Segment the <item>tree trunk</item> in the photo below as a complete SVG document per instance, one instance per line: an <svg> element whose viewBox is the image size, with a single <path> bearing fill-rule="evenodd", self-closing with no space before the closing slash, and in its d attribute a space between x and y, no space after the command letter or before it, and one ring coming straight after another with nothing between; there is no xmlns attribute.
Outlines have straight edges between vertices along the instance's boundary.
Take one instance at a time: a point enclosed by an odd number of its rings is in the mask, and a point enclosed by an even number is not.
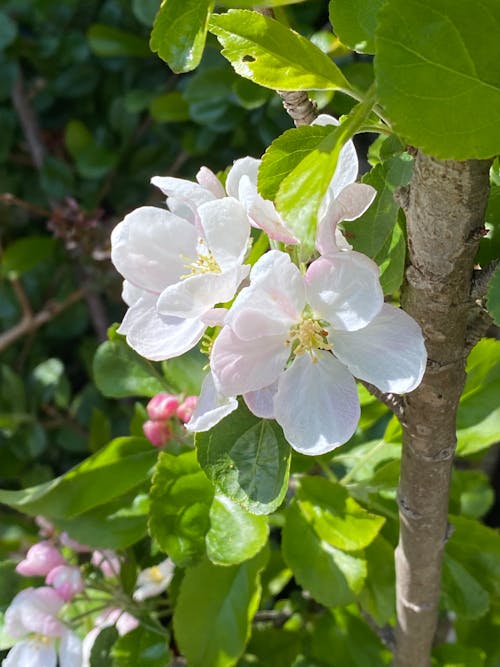
<svg viewBox="0 0 500 667"><path fill-rule="evenodd" d="M428 667L437 621L440 593L441 563L448 530L447 519L449 485L456 442L456 410L465 380L466 330L471 304L470 290L475 255L482 233L489 186L489 161L441 161L419 152L409 190L406 209L408 234L409 260L402 300L403 308L420 323L424 332L428 354L427 369L421 385L405 399L403 426L403 449L398 497L400 512L400 538L396 553L397 598L396 667Z"/></svg>

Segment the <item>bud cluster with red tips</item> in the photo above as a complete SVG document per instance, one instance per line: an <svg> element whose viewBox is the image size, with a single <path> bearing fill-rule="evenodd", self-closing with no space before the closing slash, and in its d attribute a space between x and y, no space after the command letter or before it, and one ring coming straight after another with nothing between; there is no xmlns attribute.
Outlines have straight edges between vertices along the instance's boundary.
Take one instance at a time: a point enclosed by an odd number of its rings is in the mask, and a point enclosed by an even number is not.
<svg viewBox="0 0 500 667"><path fill-rule="evenodd" d="M171 419L176 418L184 424L189 420L196 406L198 396L188 396L181 402L177 396L166 393L159 393L149 401L146 408L149 418L143 425L143 430L145 435L155 447L162 447L168 443L172 438L172 426Z"/></svg>

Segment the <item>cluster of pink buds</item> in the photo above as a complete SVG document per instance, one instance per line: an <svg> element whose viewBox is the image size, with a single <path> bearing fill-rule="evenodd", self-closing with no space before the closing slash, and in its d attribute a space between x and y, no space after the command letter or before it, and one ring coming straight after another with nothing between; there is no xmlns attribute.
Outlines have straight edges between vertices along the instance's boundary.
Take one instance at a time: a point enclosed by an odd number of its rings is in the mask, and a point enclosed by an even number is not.
<svg viewBox="0 0 500 667"><path fill-rule="evenodd" d="M155 447L162 447L168 443L172 438L173 425L171 420L176 418L184 424L189 420L196 406L198 396L188 396L181 402L177 396L166 393L159 393L150 400L147 406L147 411L149 419L143 424L143 430L145 435Z"/></svg>
<svg viewBox="0 0 500 667"><path fill-rule="evenodd" d="M51 541L45 540L32 545L25 557L17 566L15 571L24 576L45 576L45 582L52 587L63 600L67 601L84 590L84 584L79 567L69 565L57 547Z"/></svg>

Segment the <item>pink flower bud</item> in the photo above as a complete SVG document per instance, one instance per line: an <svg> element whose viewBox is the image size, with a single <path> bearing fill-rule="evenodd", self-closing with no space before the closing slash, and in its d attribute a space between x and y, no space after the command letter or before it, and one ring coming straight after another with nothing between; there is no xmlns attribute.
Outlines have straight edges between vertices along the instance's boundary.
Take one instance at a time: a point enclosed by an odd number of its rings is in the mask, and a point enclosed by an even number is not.
<svg viewBox="0 0 500 667"><path fill-rule="evenodd" d="M32 546L27 553L25 559L20 562L16 567L16 571L23 576L45 576L56 566L65 564L65 559L54 545L48 541L42 541Z"/></svg>
<svg viewBox="0 0 500 667"><path fill-rule="evenodd" d="M191 396L187 396L181 405L177 409L176 413L178 418L184 423L188 422L192 415L197 405L198 397L193 395Z"/></svg>
<svg viewBox="0 0 500 667"><path fill-rule="evenodd" d="M165 421L154 421L148 420L143 425L143 431L145 435L155 447L161 447L170 441L172 434L169 424Z"/></svg>
<svg viewBox="0 0 500 667"><path fill-rule="evenodd" d="M110 550L97 550L93 552L91 559L91 563L95 566L101 569L102 572L105 577L114 577L119 575L121 566L120 559L114 551Z"/></svg>
<svg viewBox="0 0 500 667"><path fill-rule="evenodd" d="M46 583L53 587L60 597L67 601L71 599L77 594L83 591L84 587L84 582L81 575L80 568L66 565L59 565L50 571L46 578Z"/></svg>
<svg viewBox="0 0 500 667"><path fill-rule="evenodd" d="M146 409L151 420L166 420L171 418L175 413L179 405L179 402L176 396L165 393L160 393L153 397L148 403Z"/></svg>

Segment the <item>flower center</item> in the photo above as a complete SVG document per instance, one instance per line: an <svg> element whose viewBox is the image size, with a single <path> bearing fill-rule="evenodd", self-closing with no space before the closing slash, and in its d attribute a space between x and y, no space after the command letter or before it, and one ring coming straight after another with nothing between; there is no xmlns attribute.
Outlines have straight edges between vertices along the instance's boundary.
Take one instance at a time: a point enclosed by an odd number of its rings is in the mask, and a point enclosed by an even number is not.
<svg viewBox="0 0 500 667"><path fill-rule="evenodd" d="M314 351L318 349L325 350L331 350L332 346L327 341L327 337L328 333L325 329L321 321L314 319L310 316L306 315L299 322L290 328L289 335L286 343L291 346L292 352L297 356L307 352L315 359Z"/></svg>
<svg viewBox="0 0 500 667"><path fill-rule="evenodd" d="M209 273L221 273L221 269L213 255L211 250L207 246L203 239L198 239L197 258L194 262L188 262L184 265L190 272L180 277L183 279L193 275L197 275Z"/></svg>
<svg viewBox="0 0 500 667"><path fill-rule="evenodd" d="M163 576L158 566L154 566L150 568L149 574L150 578L153 582L158 583L162 582L164 577Z"/></svg>

